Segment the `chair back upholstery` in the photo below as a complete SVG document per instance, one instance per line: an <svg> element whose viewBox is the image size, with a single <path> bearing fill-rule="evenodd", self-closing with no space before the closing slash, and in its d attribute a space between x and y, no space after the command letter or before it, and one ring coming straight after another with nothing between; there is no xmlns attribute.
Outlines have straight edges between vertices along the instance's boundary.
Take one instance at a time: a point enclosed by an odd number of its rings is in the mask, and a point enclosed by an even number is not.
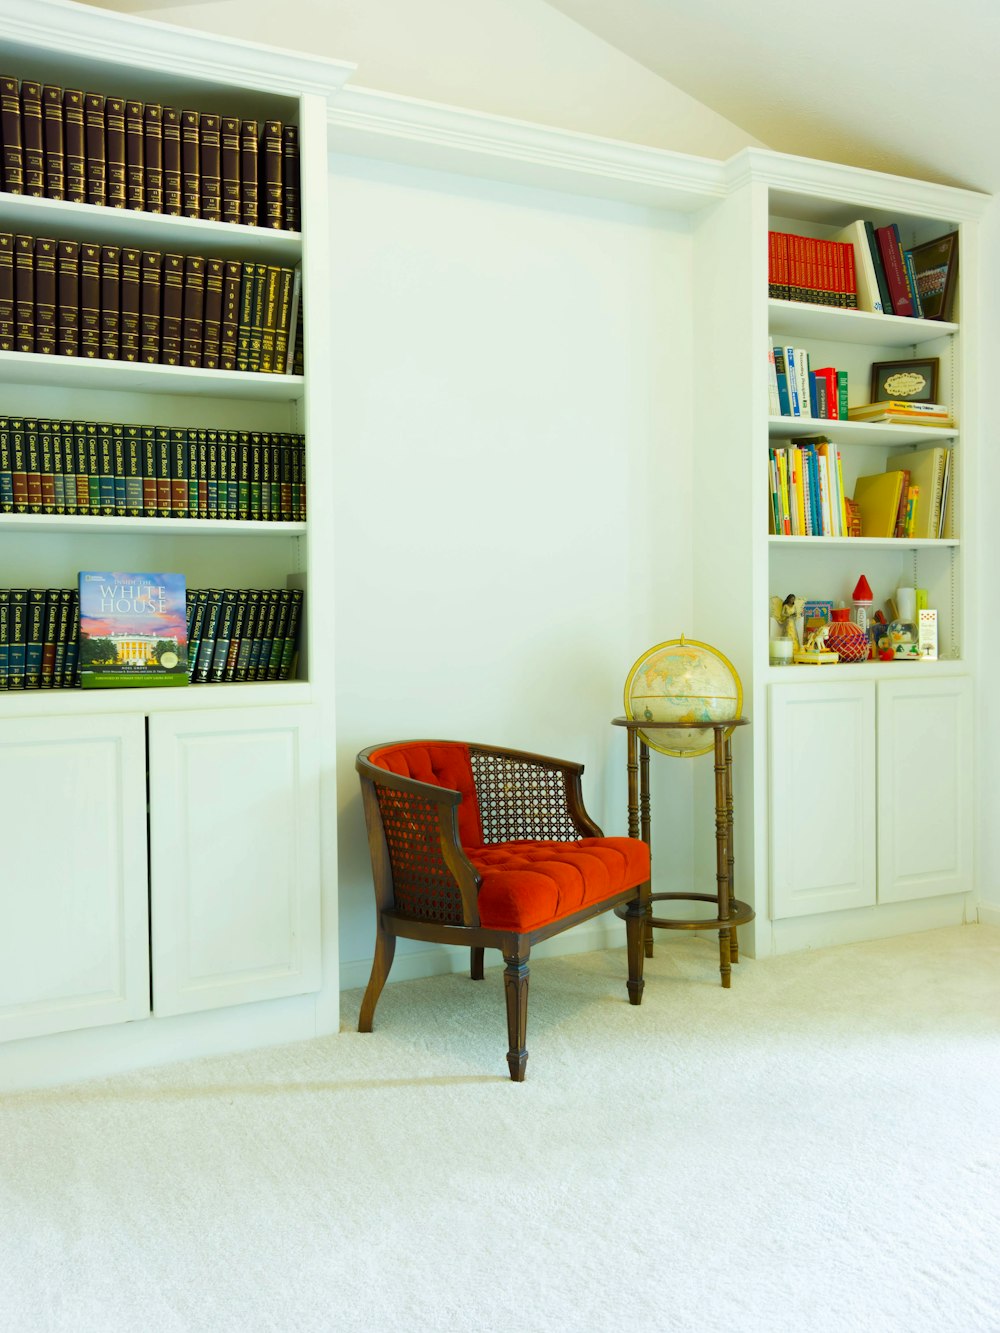
<svg viewBox="0 0 1000 1333"><path fill-rule="evenodd" d="M484 841L476 786L473 775L469 745L459 742L437 741L419 741L387 744L367 754L369 762L392 773L443 788L458 791L462 798L457 812L459 837L463 846L469 848L481 847Z"/></svg>

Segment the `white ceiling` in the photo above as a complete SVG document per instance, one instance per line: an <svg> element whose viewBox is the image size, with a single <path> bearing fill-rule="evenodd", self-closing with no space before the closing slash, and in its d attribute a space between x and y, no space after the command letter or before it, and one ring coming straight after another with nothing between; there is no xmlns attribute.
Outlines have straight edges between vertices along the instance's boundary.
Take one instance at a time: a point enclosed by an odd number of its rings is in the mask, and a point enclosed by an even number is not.
<svg viewBox="0 0 1000 1333"><path fill-rule="evenodd" d="M997 0L834 0L830 2L777 0L548 0L549 4L776 150L936 180L992 193L1000 190L1000 6Z"/></svg>

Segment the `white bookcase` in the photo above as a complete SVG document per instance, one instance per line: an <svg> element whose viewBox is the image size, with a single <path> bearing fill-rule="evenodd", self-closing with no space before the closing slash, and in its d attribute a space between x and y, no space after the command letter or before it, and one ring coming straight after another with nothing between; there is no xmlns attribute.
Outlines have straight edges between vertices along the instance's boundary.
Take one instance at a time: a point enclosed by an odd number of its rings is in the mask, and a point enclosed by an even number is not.
<svg viewBox="0 0 1000 1333"><path fill-rule="evenodd" d="M277 1041L337 1028L337 950L322 947L323 922L336 920L334 793L320 790L320 770L332 773L332 623L322 596L312 608L313 571L328 569L331 539L322 499L330 487L329 462L327 134L328 102L352 67L48 0L29 6L3 0L2 69L14 77L198 110L299 126L302 231L280 230L0 193L0 230L303 268L304 375L249 373L0 351L0 382L4 415L298 433L305 436L305 473L310 502L323 521L278 522L0 514L0 582L7 587L72 587L81 569L175 571L192 587L303 588L298 675L292 680L171 689L6 691L0 695L5 741L0 757L6 872L0 893L5 983L0 994L0 1028L8 1039L60 1033L54 1044L14 1042L0 1048L0 1083L44 1081L57 1061L61 1076L134 1061L134 1021L142 1020L143 1061L253 1043L264 1031ZM223 1009L209 1025L173 1016ZM37 780L41 763L48 763L49 783ZM54 863L53 838L64 850Z"/></svg>

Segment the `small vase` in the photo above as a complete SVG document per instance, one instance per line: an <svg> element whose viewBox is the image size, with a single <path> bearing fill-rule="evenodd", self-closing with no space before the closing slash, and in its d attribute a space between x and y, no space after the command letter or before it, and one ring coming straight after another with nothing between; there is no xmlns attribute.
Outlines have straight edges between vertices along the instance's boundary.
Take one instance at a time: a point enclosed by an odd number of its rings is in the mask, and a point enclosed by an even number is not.
<svg viewBox="0 0 1000 1333"><path fill-rule="evenodd" d="M861 627L849 619L849 611L845 608L838 608L832 611L832 618L826 635L826 646L837 653L841 662L859 662L867 660L869 655L869 638Z"/></svg>

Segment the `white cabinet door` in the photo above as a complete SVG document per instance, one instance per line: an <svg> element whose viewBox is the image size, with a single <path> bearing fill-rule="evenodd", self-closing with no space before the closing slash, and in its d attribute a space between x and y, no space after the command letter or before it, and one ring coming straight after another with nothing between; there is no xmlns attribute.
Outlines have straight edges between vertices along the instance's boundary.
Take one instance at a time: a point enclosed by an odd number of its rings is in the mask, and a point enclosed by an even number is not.
<svg viewBox="0 0 1000 1333"><path fill-rule="evenodd" d="M878 902L895 902L972 890L972 713L971 680L967 677L887 680L878 684Z"/></svg>
<svg viewBox="0 0 1000 1333"><path fill-rule="evenodd" d="M776 685L770 687L770 799L769 812L772 918L795 917L875 904L875 693L873 683L839 680L828 683Z"/></svg>
<svg viewBox="0 0 1000 1333"><path fill-rule="evenodd" d="M164 1016L316 991L320 984L320 901L318 768L315 711L305 706L166 713L149 718L151 923L154 1013Z"/></svg>
<svg viewBox="0 0 1000 1333"><path fill-rule="evenodd" d="M149 1014L145 741L142 716L110 715L96 716L7 719L0 733L0 823L2 827L2 872L0 876L0 1039L13 1039L126 1021Z"/></svg>

